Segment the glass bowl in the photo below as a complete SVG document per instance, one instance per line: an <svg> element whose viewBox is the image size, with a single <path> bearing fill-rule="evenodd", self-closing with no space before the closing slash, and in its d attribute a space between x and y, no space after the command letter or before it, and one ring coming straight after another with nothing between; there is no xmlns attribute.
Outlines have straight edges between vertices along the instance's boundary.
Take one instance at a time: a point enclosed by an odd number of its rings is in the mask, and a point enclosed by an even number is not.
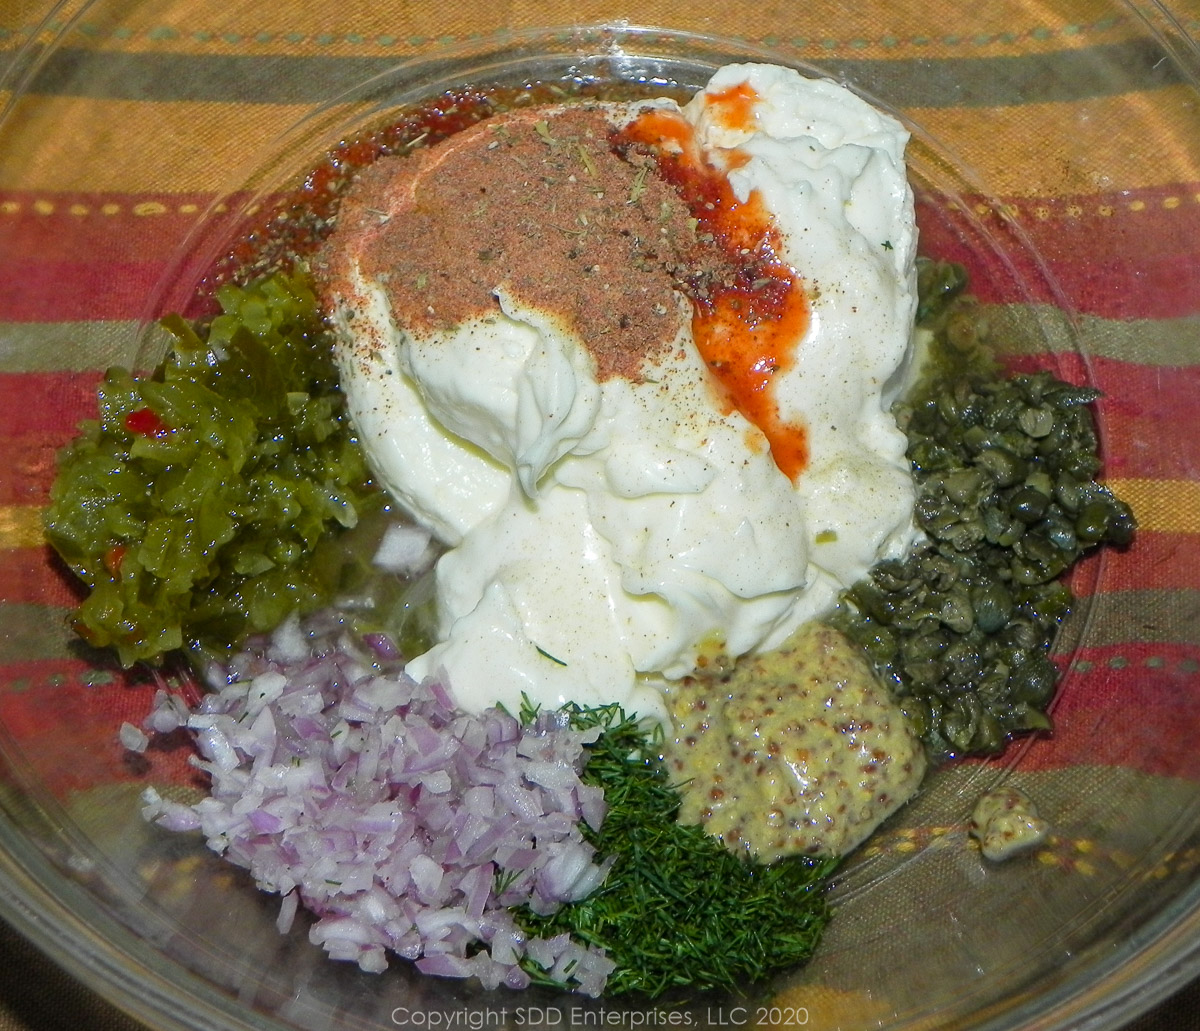
<svg viewBox="0 0 1200 1031"><path fill-rule="evenodd" d="M597 0L567 6L326 3L92 2L0 14L0 299L0 913L69 971L151 1027L172 1029L592 1026L804 1026L833 1029L1116 1027L1200 971L1200 605L1200 406L1200 154L1198 12L1141 2L865 3L814 2L748 12L680 2L629 7ZM398 961L381 977L327 961L302 930L276 933L276 904L195 840L144 824L138 799L147 786L178 794L196 788L182 748L126 753L116 729L144 718L157 683L148 671L124 672L73 638L66 621L76 588L41 542L39 519L58 449L94 410L93 387L107 364L149 365L163 347L156 319L193 304L198 276L272 197L334 145L403 104L461 84L618 80L694 89L727 60L769 60L840 80L907 123L923 253L966 263L1001 353L1014 368L1042 367L1105 391L1097 409L1108 482L1133 505L1142 526L1132 548L1087 559L1071 577L1079 601L1053 650L1063 674L1051 732L1014 743L1000 759L949 763L841 869L834 884L835 919L810 965L739 996L672 1004L498 991L416 975ZM1033 795L1054 830L1037 850L1000 865L984 860L966 832L974 799L1001 782Z"/></svg>

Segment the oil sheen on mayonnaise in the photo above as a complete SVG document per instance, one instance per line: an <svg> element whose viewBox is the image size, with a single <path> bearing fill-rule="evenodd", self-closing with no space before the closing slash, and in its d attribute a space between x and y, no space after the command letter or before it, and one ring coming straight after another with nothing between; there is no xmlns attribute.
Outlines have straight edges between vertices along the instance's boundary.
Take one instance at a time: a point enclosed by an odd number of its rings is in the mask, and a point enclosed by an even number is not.
<svg viewBox="0 0 1200 1031"><path fill-rule="evenodd" d="M662 714L661 684L692 673L700 647L718 641L729 656L776 647L881 559L901 556L911 544L914 494L902 436L888 410L908 358L915 306L913 203L903 164L905 129L842 87L770 65L726 66L681 110L669 101L603 106L614 127L649 115L677 120L688 159L726 181L736 205L757 205L771 221L771 257L802 290L807 316L763 374L771 422L802 433L804 461L784 472L772 428L719 384L695 342L696 302L681 290L655 306L667 339L633 374L605 373L576 321L532 301L521 277L498 260L487 308L448 326L430 323L430 311L398 307L390 270L365 269L356 249L420 202L416 186L405 183L370 199L377 225L339 228L329 246L339 249L322 286L338 332L338 359L351 416L377 476L399 505L449 547L437 564L438 642L408 664L413 676L442 675L462 707L475 710L500 702L515 711L524 695L541 704L618 702L633 711ZM547 205L543 219L553 230L587 240L588 225ZM489 158L526 123L485 127ZM549 149L561 140L554 111L531 123ZM439 175L439 147L433 147L416 178ZM490 254L487 221L465 246ZM594 168L584 160L572 185L585 184ZM582 272L603 275L600 261Z"/></svg>

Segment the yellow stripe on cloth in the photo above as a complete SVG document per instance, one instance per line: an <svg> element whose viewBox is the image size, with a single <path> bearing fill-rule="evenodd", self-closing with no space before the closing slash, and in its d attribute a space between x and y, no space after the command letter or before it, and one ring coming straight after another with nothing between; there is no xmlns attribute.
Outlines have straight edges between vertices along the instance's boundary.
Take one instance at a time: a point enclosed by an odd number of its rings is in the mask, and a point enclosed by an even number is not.
<svg viewBox="0 0 1200 1031"><path fill-rule="evenodd" d="M42 519L43 509L39 506L17 506L0 506L0 549L14 549L40 547L45 541Z"/></svg>
<svg viewBox="0 0 1200 1031"><path fill-rule="evenodd" d="M1132 104L1128 96L1100 97L1080 101L977 108L919 108L908 111L923 131L951 148L995 196L1048 198L1118 192L1193 182L1200 167L1200 144L1192 143L1188 89L1180 85L1145 94L1145 103ZM20 163L0 163L0 189L100 192L209 192L231 187L247 174L252 156L271 152L270 141L310 111L305 104L234 105L213 101L141 101L41 95L16 102L14 112L28 138L71 140L79 160L64 161L58 147L42 147ZM167 162L155 158L167 141L184 135L205 159ZM917 165L936 168L938 159L922 154L923 143L914 139L909 158ZM1198 202L1192 194L1177 198L1183 208Z"/></svg>
<svg viewBox="0 0 1200 1031"><path fill-rule="evenodd" d="M927 134L954 148L956 163L973 170L995 196L1049 197L1116 192L1194 181L1200 162L1200 145L1193 130L1195 94L1190 87L1180 85L1139 94L1096 97L1070 102L1032 103L999 107L952 107L912 109L906 112ZM910 148L910 162L920 155L923 143L915 139Z"/></svg>
<svg viewBox="0 0 1200 1031"><path fill-rule="evenodd" d="M1142 531L1169 533L1200 534L1200 482L1195 481L1128 478L1130 479L1107 479L1106 484L1113 493L1130 505Z"/></svg>
<svg viewBox="0 0 1200 1031"><path fill-rule="evenodd" d="M198 4L191 0L169 0L151 5L122 5L116 17L85 9L65 41L70 46L128 52L286 54L417 53L505 28L519 30L554 25L611 23L621 11L611 0L519 0L493 5L417 4L390 0L342 0L333 8L290 0L277 4ZM642 0L637 9L636 23L755 40L767 40L785 52L795 49L808 59L842 55L862 57L996 56L1073 49L1130 38L1142 29L1133 18L1097 11L1094 0L1058 0L1052 5L975 4L965 8L928 3L907 5L847 4L842 0L816 0L790 5L711 4L685 0ZM0 25L10 31L1 47L15 46L32 27L19 10L0 12Z"/></svg>
<svg viewBox="0 0 1200 1031"><path fill-rule="evenodd" d="M60 147L41 147L21 162L0 162L0 189L38 189L47 191L139 193L148 192L217 192L242 185L251 170L253 156L270 152L270 141L310 111L306 105L241 106L216 102L156 102L41 96L17 102L13 117L22 120L24 138L60 139L74 150L75 160L65 160ZM183 137L200 157L189 161L166 162L158 159L166 141L175 141ZM321 150L314 146L312 164L320 158ZM295 171L303 171L305 162L300 160Z"/></svg>

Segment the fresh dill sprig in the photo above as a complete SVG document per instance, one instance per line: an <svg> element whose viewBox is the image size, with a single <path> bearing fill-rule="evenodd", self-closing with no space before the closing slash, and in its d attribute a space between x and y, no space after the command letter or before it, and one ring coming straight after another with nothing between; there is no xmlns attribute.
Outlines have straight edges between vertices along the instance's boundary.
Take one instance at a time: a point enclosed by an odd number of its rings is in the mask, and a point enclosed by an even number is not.
<svg viewBox="0 0 1200 1031"><path fill-rule="evenodd" d="M545 938L566 932L578 942L603 948L618 966L607 982L606 996L635 991L654 997L672 989L740 991L774 972L803 963L812 953L829 916L824 887L836 861L793 857L767 865L736 855L697 826L684 826L675 822L680 800L660 759L653 734L612 704L591 709L569 704L565 710L577 730L600 726L605 730L591 746L582 779L604 789L608 812L599 831L583 830L600 855L618 857L605 883L587 898L543 917L523 908L515 914L527 933ZM525 967L535 981L549 985L545 972L530 960Z"/></svg>

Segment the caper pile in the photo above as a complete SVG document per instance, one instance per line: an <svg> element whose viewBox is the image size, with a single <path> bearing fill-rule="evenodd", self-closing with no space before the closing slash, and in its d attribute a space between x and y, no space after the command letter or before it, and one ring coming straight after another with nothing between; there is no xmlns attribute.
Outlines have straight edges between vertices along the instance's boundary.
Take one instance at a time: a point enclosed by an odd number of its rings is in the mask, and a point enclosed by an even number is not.
<svg viewBox="0 0 1200 1031"><path fill-rule="evenodd" d="M1094 479L1100 468L1094 424L1088 405L1100 395L1095 390L1070 385L1044 372L1007 378L983 355L985 328L970 300L960 296L966 279L957 265L922 263L922 323L934 333L924 377L895 414L909 441L908 451L918 488L915 517L928 542L907 560L885 562L845 594L831 621L863 646L894 689L904 710L934 756L998 752L1013 733L1049 727L1046 711L1058 677L1048 654L1056 629L1074 600L1060 576L1087 550L1101 543L1126 544L1136 527L1130 508Z"/></svg>

